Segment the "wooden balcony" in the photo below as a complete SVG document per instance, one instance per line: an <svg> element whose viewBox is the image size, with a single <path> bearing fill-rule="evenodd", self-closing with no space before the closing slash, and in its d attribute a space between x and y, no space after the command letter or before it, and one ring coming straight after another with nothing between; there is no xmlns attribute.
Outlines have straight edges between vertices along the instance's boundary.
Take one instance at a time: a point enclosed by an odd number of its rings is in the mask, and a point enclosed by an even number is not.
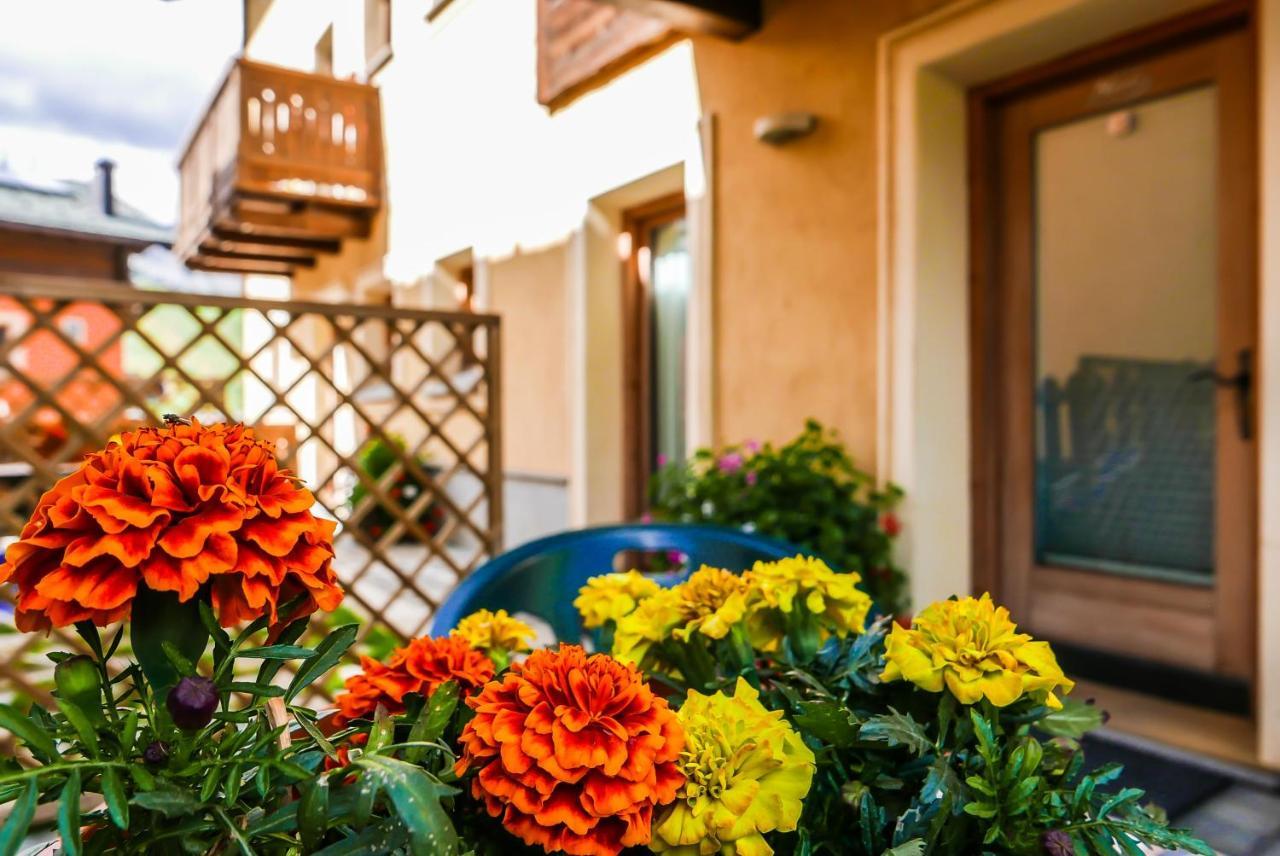
<svg viewBox="0 0 1280 856"><path fill-rule="evenodd" d="M317 254L338 252L342 239L368 236L370 222L382 203L381 115L378 90L372 86L239 59L231 68L180 158L181 212L176 250L190 267L207 270L290 275L299 268L315 266Z"/></svg>

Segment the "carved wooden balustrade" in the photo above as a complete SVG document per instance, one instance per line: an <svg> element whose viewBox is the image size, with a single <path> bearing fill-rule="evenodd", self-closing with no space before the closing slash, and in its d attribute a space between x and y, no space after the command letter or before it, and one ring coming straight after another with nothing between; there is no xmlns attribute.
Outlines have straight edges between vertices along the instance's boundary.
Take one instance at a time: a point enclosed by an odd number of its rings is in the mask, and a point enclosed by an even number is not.
<svg viewBox="0 0 1280 856"><path fill-rule="evenodd" d="M181 203L177 250L192 268L249 273L291 274L296 268L314 266L317 253L336 252L342 239L367 236L371 219L382 203L381 117L378 90L372 86L240 59L232 66L192 136L180 161Z"/></svg>

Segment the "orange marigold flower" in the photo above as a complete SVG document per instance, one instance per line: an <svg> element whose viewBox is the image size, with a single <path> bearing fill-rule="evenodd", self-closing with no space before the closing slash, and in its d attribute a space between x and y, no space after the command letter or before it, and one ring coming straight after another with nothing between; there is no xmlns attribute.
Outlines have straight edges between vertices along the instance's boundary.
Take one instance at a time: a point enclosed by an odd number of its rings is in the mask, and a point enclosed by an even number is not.
<svg viewBox="0 0 1280 856"><path fill-rule="evenodd" d="M676 763L685 742L684 732L665 699L655 695L635 667L603 654L588 655L580 645L562 645L557 651L538 650L466 702L477 712L461 734L462 753L455 770L460 775L475 766L479 771L471 785L472 793L509 831L530 845L582 856L615 856L625 847L649 843L653 808L672 802L685 780Z"/></svg>
<svg viewBox="0 0 1280 856"><path fill-rule="evenodd" d="M277 623L277 606L304 595L296 615L336 608L343 596L332 568L334 523L311 515L314 498L288 471L278 467L272 448L242 425L204 425L194 421L124 433L103 450L87 455L80 467L45 493L0 567L0 583L12 581L19 587L15 624L24 631L61 627L89 619L100 626L129 616L138 587L174 592L185 603L208 583L215 613L226 627L267 614Z"/></svg>
<svg viewBox="0 0 1280 856"><path fill-rule="evenodd" d="M361 661L362 671L345 681L346 692L337 697L338 713L334 718L336 725L343 726L352 720L371 716L380 703L391 714L404 712L404 697L415 692L428 698L438 686L448 681L456 681L464 695L471 693L493 678L495 671L494 663L482 652L474 648L462 637L451 636L442 638L421 637L395 650L386 665L363 655Z"/></svg>

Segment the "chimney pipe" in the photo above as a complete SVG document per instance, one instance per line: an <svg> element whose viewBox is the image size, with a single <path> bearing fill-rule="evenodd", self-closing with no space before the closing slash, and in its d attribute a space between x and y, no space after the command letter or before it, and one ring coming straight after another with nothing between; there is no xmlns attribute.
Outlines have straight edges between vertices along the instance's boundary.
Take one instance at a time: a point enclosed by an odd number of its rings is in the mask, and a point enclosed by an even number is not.
<svg viewBox="0 0 1280 856"><path fill-rule="evenodd" d="M112 160L104 158L95 162L95 174L92 188L93 200L99 211L105 215L114 217L114 199L113 172L116 165Z"/></svg>

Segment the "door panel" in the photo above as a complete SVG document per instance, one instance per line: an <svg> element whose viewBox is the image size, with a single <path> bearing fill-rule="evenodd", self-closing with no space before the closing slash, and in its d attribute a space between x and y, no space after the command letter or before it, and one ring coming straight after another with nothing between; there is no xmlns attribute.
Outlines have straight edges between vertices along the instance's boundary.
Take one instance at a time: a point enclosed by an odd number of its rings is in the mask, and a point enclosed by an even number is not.
<svg viewBox="0 0 1280 856"><path fill-rule="evenodd" d="M1022 77L1020 85L975 93L973 120L979 123L975 197L985 201L974 227L988 235L976 258L976 307L991 307L975 341L975 362L990 376L989 429L983 439L993 475L992 496L976 496L975 508L995 518L977 521L979 533L992 533L996 587L1034 632L1089 649L1247 680L1253 671L1256 474L1250 370L1256 347L1252 38L1247 28L1235 28L1194 40L1183 35L1165 46L1091 53L1093 65Z"/></svg>

